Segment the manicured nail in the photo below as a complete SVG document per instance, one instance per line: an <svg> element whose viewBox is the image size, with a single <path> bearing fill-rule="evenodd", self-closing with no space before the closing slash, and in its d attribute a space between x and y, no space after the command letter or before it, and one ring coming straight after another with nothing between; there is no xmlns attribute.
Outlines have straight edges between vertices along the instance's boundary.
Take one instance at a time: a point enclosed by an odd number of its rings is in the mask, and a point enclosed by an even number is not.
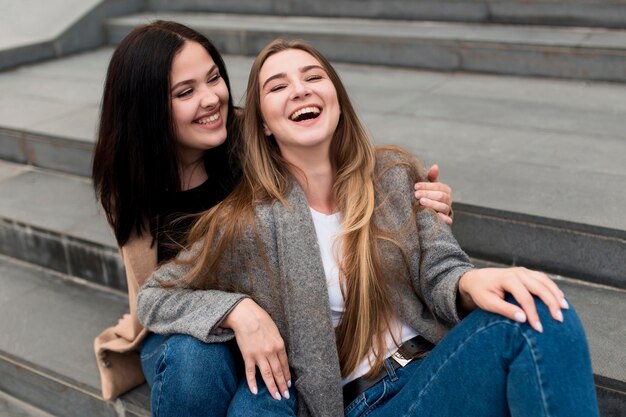
<svg viewBox="0 0 626 417"><path fill-rule="evenodd" d="M254 386L251 391L253 395L257 395L258 394L258 390L256 386Z"/></svg>
<svg viewBox="0 0 626 417"><path fill-rule="evenodd" d="M535 330L539 332L539 333L543 333L543 327L542 325L538 320L534 325Z"/></svg>
<svg viewBox="0 0 626 417"><path fill-rule="evenodd" d="M565 298L562 298L560 303L563 309L568 309L570 308L569 304Z"/></svg>
<svg viewBox="0 0 626 417"><path fill-rule="evenodd" d="M292 384L291 380L288 380L287 382L288 388L291 388Z"/></svg>
<svg viewBox="0 0 626 417"><path fill-rule="evenodd" d="M556 320L560 321L558 322L563 322L564 320L564 318L562 312L559 310L556 314Z"/></svg>
<svg viewBox="0 0 626 417"><path fill-rule="evenodd" d="M283 397L288 400L290 399L290 395L288 390L287 390L283 393Z"/></svg>
<svg viewBox="0 0 626 417"><path fill-rule="evenodd" d="M514 315L515 320L518 322L522 323L526 321L526 316L523 312L519 311L517 311Z"/></svg>
<svg viewBox="0 0 626 417"><path fill-rule="evenodd" d="M417 199L421 198L421 193L418 191L415 192L415 196Z"/></svg>
<svg viewBox="0 0 626 417"><path fill-rule="evenodd" d="M276 391L276 394L274 394L274 398L276 398L279 402L281 398L280 393L281 392Z"/></svg>

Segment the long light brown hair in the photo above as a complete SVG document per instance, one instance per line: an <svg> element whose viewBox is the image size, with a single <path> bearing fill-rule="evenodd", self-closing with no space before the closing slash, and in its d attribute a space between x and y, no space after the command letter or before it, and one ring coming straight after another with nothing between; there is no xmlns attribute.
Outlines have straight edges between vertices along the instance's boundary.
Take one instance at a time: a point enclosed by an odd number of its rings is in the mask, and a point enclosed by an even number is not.
<svg viewBox="0 0 626 417"><path fill-rule="evenodd" d="M346 376L356 369L360 362L373 349L376 359L368 375L372 375L381 369L386 351L386 336L390 325L393 308L378 249L378 239L390 240L389 233L378 230L373 221L375 203L374 188L374 173L376 162L376 152L368 135L358 118L340 78L330 63L316 50L304 42L297 40L288 41L279 39L272 42L262 50L253 63L248 82L244 121L244 134L242 158L243 180L230 196L217 206L202 215L190 233L190 243L205 239L199 254L191 260L191 271L179 281L193 288L220 288L220 282L216 279L221 257L247 228L254 227L254 205L277 201L286 204L284 197L293 183L292 173L295 168L283 158L274 137L265 137L260 105L260 87L259 74L264 63L271 56L289 49L300 49L317 59L328 75L336 90L341 113L330 147L330 158L335 177L332 191L335 203L341 213L342 231L338 237L342 244L339 274L345 302L345 311L336 330L336 339L342 375Z"/></svg>

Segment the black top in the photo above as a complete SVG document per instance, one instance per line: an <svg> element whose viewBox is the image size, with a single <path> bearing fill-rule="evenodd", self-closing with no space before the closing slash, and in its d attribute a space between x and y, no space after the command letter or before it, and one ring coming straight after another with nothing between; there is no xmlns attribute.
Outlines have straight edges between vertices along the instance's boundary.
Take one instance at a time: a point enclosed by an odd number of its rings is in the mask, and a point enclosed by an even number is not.
<svg viewBox="0 0 626 417"><path fill-rule="evenodd" d="M156 221L157 252L158 262L166 261L175 257L186 242L187 235L197 216L192 216L209 209L223 200L234 187L236 178L221 178L221 182L210 178L197 187L179 192L165 192L161 197L159 203L159 215Z"/></svg>

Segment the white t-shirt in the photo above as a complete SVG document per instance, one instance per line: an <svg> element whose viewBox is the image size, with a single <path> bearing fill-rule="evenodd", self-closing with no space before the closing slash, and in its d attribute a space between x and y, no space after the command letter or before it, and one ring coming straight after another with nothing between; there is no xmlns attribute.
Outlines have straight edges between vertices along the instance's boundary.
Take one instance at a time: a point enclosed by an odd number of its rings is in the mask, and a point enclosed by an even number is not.
<svg viewBox="0 0 626 417"><path fill-rule="evenodd" d="M341 231L340 213L327 215L310 208L321 253L327 284L333 326L337 328L345 309L343 295L340 288L338 263L341 256L341 242L335 242L335 238ZM397 349L392 337L392 333L400 344L416 336L416 332L394 316L391 321L392 325L390 331L387 335L387 350L385 357L391 356ZM343 385L365 374L369 371L374 360L373 352L369 353L369 358L364 358L356 369L342 381Z"/></svg>

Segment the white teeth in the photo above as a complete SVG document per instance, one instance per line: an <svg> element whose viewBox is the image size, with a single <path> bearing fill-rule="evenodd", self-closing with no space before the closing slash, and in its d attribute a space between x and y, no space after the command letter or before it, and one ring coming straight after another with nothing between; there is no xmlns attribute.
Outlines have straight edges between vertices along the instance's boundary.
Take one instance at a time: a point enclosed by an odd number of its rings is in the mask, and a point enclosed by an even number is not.
<svg viewBox="0 0 626 417"><path fill-rule="evenodd" d="M293 113L290 117L291 120L295 120L301 115L307 113L311 113L318 114L322 111L317 107L308 107L301 109Z"/></svg>
<svg viewBox="0 0 626 417"><path fill-rule="evenodd" d="M196 123L201 124L209 124L214 122L220 118L220 114L219 112L210 116L209 118L196 121Z"/></svg>

